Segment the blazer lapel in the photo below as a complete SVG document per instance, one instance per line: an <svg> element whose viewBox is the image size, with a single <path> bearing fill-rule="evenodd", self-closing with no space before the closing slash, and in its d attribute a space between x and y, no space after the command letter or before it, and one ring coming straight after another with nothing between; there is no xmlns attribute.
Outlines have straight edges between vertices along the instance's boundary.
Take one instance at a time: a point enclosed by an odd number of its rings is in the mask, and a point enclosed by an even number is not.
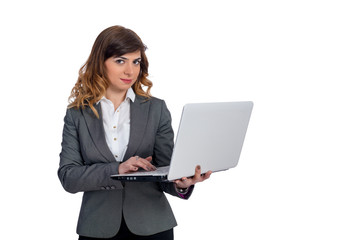
<svg viewBox="0 0 360 240"><path fill-rule="evenodd" d="M92 111L90 107L86 107L86 108L82 110L90 135L96 147L101 154L110 162L116 161L108 146L106 142L105 136L105 132L103 124L101 106L101 104L95 104L95 108L98 112L100 118L98 119Z"/></svg>
<svg viewBox="0 0 360 240"><path fill-rule="evenodd" d="M135 101L134 102L130 102L130 137L127 150L124 156L124 161L135 155L136 152L142 141L146 128L148 120L148 116L150 105L150 101L146 101L143 97L136 95Z"/></svg>

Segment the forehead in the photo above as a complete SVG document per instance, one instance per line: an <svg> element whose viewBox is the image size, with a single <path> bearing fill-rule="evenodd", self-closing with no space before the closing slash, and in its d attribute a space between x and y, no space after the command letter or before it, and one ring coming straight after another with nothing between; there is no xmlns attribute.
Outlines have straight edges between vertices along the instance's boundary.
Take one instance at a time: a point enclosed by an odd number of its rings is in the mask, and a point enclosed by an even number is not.
<svg viewBox="0 0 360 240"><path fill-rule="evenodd" d="M141 52L140 50L136 50L138 51L122 54L124 55L118 56L116 57L121 57L129 59L134 59L141 58Z"/></svg>

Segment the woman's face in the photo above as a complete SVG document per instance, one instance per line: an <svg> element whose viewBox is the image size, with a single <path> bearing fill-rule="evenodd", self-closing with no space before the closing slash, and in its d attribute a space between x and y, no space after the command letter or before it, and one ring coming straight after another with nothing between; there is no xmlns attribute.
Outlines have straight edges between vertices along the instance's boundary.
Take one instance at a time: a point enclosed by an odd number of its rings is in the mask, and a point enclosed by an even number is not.
<svg viewBox="0 0 360 240"><path fill-rule="evenodd" d="M125 54L121 56L117 57L112 57L108 58L105 62L105 67L107 72L107 76L109 81L109 85L108 90L116 92L125 92L134 84L138 77L140 70L141 52L139 50L134 52Z"/></svg>

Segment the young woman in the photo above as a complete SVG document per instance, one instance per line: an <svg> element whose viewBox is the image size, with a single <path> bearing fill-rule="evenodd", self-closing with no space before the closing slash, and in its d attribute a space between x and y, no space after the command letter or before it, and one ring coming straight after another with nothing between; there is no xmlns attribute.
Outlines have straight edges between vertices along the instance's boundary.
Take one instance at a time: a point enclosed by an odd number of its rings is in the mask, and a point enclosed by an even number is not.
<svg viewBox="0 0 360 240"><path fill-rule="evenodd" d="M157 167L169 164L173 148L173 133L170 114L164 101L151 96L150 91L153 83L147 79L148 73L148 62L145 52L146 48L139 37L132 30L119 26L112 26L101 32L95 41L88 60L80 70L78 80L73 89L70 97L71 102L68 107L64 121L62 148L58 173L59 178L65 190L71 193L84 192L77 228L79 239L173 239L173 228L176 224L171 208L163 192L185 199L189 198L196 183L206 180L210 176L211 172L202 175L199 165L195 170L195 176L191 178L183 178L171 183L137 182L123 182L112 180L109 176L113 174L133 172L140 169L153 170Z"/></svg>

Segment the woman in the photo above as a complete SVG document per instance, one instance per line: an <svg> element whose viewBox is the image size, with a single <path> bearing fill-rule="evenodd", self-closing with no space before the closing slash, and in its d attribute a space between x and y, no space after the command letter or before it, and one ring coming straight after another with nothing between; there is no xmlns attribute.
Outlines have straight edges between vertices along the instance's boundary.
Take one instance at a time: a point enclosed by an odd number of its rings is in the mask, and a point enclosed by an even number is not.
<svg viewBox="0 0 360 240"><path fill-rule="evenodd" d="M170 114L163 100L158 99L149 95L153 83L147 79L148 73L148 62L145 52L146 48L139 37L132 30L119 26L113 26L102 31L95 41L88 60L80 70L78 80L73 89L70 97L72 101L68 107L64 121L62 148L58 173L59 178L65 190L71 193L84 192L78 223L77 230L80 239L173 239L173 228L177 224L164 192L185 199L189 198L196 183L206 180L210 176L211 172L201 175L201 170L199 166L195 169L195 176L191 178L182 178L171 183L137 182L123 182L112 180L109 176L113 174L134 172L140 169L153 170L157 167L169 164L173 146L173 133ZM147 87L145 92L143 86Z"/></svg>

